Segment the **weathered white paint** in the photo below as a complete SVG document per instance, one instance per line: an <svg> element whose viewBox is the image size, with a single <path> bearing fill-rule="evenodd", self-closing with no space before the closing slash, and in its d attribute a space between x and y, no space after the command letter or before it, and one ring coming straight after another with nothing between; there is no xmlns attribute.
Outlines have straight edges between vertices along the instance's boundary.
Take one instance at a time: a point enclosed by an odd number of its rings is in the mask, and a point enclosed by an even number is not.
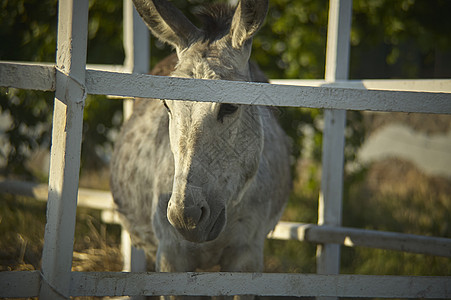
<svg viewBox="0 0 451 300"><path fill-rule="evenodd" d="M57 57L56 65L57 69L54 112L53 117L52 143L50 165L47 213L47 223L45 228L44 243L42 258L42 281L39 295L41 299L63 299L68 298L70 291L71 272L77 196L83 117L83 109L86 96L86 89L84 88L87 38L88 0L66 0L59 2L59 11Z"/></svg>
<svg viewBox="0 0 451 300"><path fill-rule="evenodd" d="M136 248L132 246L131 238L129 233L123 226L121 234L121 250L123 257L123 265L122 272L144 272L147 270L146 265L146 259L144 251ZM110 215L117 217L118 216L117 212ZM136 296L132 298L136 300L139 298Z"/></svg>
<svg viewBox="0 0 451 300"><path fill-rule="evenodd" d="M124 0L123 5L124 25L123 29L124 39L123 41L125 53L125 58L124 65L128 73L141 73L145 74L148 73L150 50L150 44L149 31L137 12L131 0ZM124 120L129 118L133 111L133 99L129 98L124 100L123 105Z"/></svg>
<svg viewBox="0 0 451 300"><path fill-rule="evenodd" d="M0 66L1 68L1 64ZM423 93L423 95L424 95L424 94Z"/></svg>
<svg viewBox="0 0 451 300"><path fill-rule="evenodd" d="M12 298L21 297L26 298L37 297L39 294L39 290L41 282L41 275L40 271L10 271L6 272L0 272L0 298Z"/></svg>
<svg viewBox="0 0 451 300"><path fill-rule="evenodd" d="M324 110L324 117L323 143L322 158L322 166L321 187L318 204L318 225L341 226L342 208L343 180L344 150L344 134L346 119L346 111L340 110ZM327 243L318 245L317 250L317 274L338 274L340 267L340 248L338 244Z"/></svg>
<svg viewBox="0 0 451 300"><path fill-rule="evenodd" d="M118 224L122 225L122 222L121 217L120 217L118 212L114 210L102 210L101 214L101 218L103 222L110 224ZM130 262L125 262L124 260L124 266L123 271L129 271L128 267L126 267L130 265ZM123 255L129 255L127 252L127 254L123 253ZM121 241L122 239L122 234L121 236Z"/></svg>
<svg viewBox="0 0 451 300"><path fill-rule="evenodd" d="M132 73L141 73L145 74L149 72L150 54L150 39L149 30L141 18L130 0L123 0L124 14L124 41L125 57L124 66ZM146 258L143 250L132 247L130 235L127 230L123 229L121 233L121 249L123 256L123 260L124 264L123 271L141 272L146 271ZM133 109L134 99L128 98L123 101L123 110L124 120L126 120L131 116ZM144 298L135 296L133 300L139 300Z"/></svg>
<svg viewBox="0 0 451 300"><path fill-rule="evenodd" d="M125 272L129 272L133 269L131 268L132 262L132 248L131 237L128 231L123 227L122 226L121 233L121 251L123 260L123 264L122 271ZM102 220L105 220L103 213L102 215ZM111 214L111 216L110 217L118 215L116 214Z"/></svg>
<svg viewBox="0 0 451 300"><path fill-rule="evenodd" d="M451 79L407 79L397 80L387 79L339 80L332 82L328 82L323 79L311 79L307 80L293 79L270 79L271 83L277 85L305 86L310 87L327 87L366 90L408 91L413 92L438 93L451 93ZM19 62L7 61L0 61L0 86L47 91L55 91L55 65L51 63ZM130 67L125 67L121 65L87 64L87 69L95 71L104 71L120 73L130 73Z"/></svg>
<svg viewBox="0 0 451 300"><path fill-rule="evenodd" d="M408 91L423 92L427 91L441 93L451 93L451 80L447 79L428 79L406 80L382 80L374 79L372 80L351 80L347 82L340 83L351 88L359 88L359 84L360 85L367 89L378 89L400 91Z"/></svg>
<svg viewBox="0 0 451 300"><path fill-rule="evenodd" d="M150 45L149 30L140 17L133 4L132 1L124 0L123 3L124 27L123 29L124 39L123 43L125 52L125 57L124 66L129 73L141 73L145 74L148 72L149 66Z"/></svg>
<svg viewBox="0 0 451 300"><path fill-rule="evenodd" d="M451 257L451 238L446 238L432 237L409 234L362 229L330 226L324 225L320 226L312 224L285 222L280 221L274 230L268 237L274 239L307 241L317 243L332 243L344 245L350 247L354 247L358 246L382 249L401 251L438 256Z"/></svg>
<svg viewBox="0 0 451 300"><path fill-rule="evenodd" d="M318 224L323 225L341 225L342 205L342 195L344 150L344 132L346 119L346 115L343 111L325 110L324 122L322 163L322 181L320 195L320 199L318 215Z"/></svg>
<svg viewBox="0 0 451 300"><path fill-rule="evenodd" d="M302 85L297 81L275 81L279 84L270 84L217 81L166 77L138 74L115 73L101 70L101 66L92 66L96 69L88 69L86 87L88 93L93 94L112 95L124 97L146 97L178 100L183 99L195 101L212 101L247 104L246 99L251 99L251 104L300 107L382 111L392 111L451 114L451 80L433 80L429 81L403 80L398 83L404 88L396 89L390 89L389 80L364 80L353 83L339 82L323 84L324 80L300 81ZM51 65L20 64L13 68L9 67L11 63L0 62L0 72L10 72L12 80L0 76L0 85L6 87L27 88L28 83L19 79L19 73L26 73L33 78L42 71L48 73L51 78L43 85L39 85L33 88L37 90L54 90L54 74ZM413 90L428 89L424 92L404 91L409 87ZM361 87L367 85L370 91Z"/></svg>
<svg viewBox="0 0 451 300"><path fill-rule="evenodd" d="M102 296L111 293L115 295L144 293L153 294L177 293L188 294L241 294L319 296L410 297L450 297L450 277L392 277L337 275L261 274L201 274L197 273L177 274L70 273L67 267L72 246L67 242L72 239L78 176L82 105L86 92L131 96L227 102L236 103L236 99L244 99L243 103L271 105L301 106L334 109L343 109L451 113L451 98L440 89L430 93L392 92L398 87L384 87L387 91L364 91L359 84L352 86L348 81L338 88L336 83L321 83L322 88L282 86L165 78L132 74L124 75L89 70L85 76L89 79L85 86L84 62L86 45L85 41L87 8L87 1L64 1L60 2L60 19L57 70L54 66L0 63L0 86L45 90L56 90L54 136L59 135L53 147L57 151L52 152L52 169L49 192L49 219L43 256L44 272L0 272L0 297L18 296L27 297L39 295L39 287L42 277L41 297L55 298L60 294L67 296L67 279L71 277L70 295L84 295L92 292ZM339 243L343 238L343 232L333 232L341 229L323 226L316 232L312 229L307 235L319 240ZM362 243L356 234L347 232L343 242L348 245ZM74 31L81 31L80 35L72 35ZM117 80L108 83L108 79Z"/></svg>
<svg viewBox="0 0 451 300"><path fill-rule="evenodd" d="M350 34L352 14L352 0L330 0L329 3L328 28L327 37L326 55L325 78L326 82L332 82L338 80L347 80L349 71L349 60L350 38Z"/></svg>
<svg viewBox="0 0 451 300"><path fill-rule="evenodd" d="M431 237L400 233L342 227L320 226L313 224L286 222L280 221L268 238L274 239L306 241L316 243L322 243L331 242L351 247L355 247L359 246L424 254L451 257L451 239L447 238ZM108 223L121 224L118 215L115 211L115 206L110 192L80 188L78 195L78 206L93 208L102 210L102 220ZM48 188L46 184L36 184L25 182L6 180L0 182L0 193L7 193L31 197L42 201L46 201ZM127 260L127 265L124 271L130 271L131 262Z"/></svg>
<svg viewBox="0 0 451 300"><path fill-rule="evenodd" d="M397 297L430 298L438 297L447 298L451 296L451 277L419 277L389 276L324 275L249 273L135 273L131 274L117 273L89 273L73 272L71 295L78 296L92 295L97 296L114 296L144 294L149 295L205 295L209 296L218 295L236 295L257 294L265 296L327 296L350 297Z"/></svg>
<svg viewBox="0 0 451 300"><path fill-rule="evenodd" d="M89 69L101 71L117 72L122 73L130 73L128 68L126 66L120 65L115 65L97 64L87 64L86 66L88 70Z"/></svg>
<svg viewBox="0 0 451 300"><path fill-rule="evenodd" d="M413 79L405 80L381 79L347 80L339 80L332 82L328 82L325 80L317 80L313 79L309 80L289 79L271 79L270 83L275 84L301 86L331 87L357 89L378 90L407 91L416 92L451 93L451 79Z"/></svg>
<svg viewBox="0 0 451 300"><path fill-rule="evenodd" d="M28 182L24 182L12 180L2 180L0 183L0 193L6 193L27 196L43 201L47 201L48 197L48 184L39 184ZM82 188L78 188L78 198L77 205L80 206L103 210L114 210L115 208L114 202L111 193L108 191L104 191Z"/></svg>
<svg viewBox="0 0 451 300"><path fill-rule="evenodd" d="M309 224L289 222L279 222L274 231L268 236L269 238L286 240L291 239L302 241L307 241L317 243L324 243L328 241L352 247L359 246L402 251L425 254L451 257L451 239L444 238L428 237L408 234L389 232L385 232L351 228L334 228L327 226L318 226L313 224ZM93 208L102 210L102 221L109 223L120 224L120 220L114 210L115 206L110 192L80 188L78 195L78 206ZM0 193L7 193L28 196L43 201L47 200L48 185L6 180L0 182ZM128 262L128 267L123 271L130 271L130 262Z"/></svg>
<svg viewBox="0 0 451 300"><path fill-rule="evenodd" d="M25 89L48 91L55 91L55 69L54 65L48 65L29 63L23 63L0 61L0 86L5 87L9 87Z"/></svg>
<svg viewBox="0 0 451 300"><path fill-rule="evenodd" d="M228 81L179 78L139 74L124 74L100 71L87 70L86 84L89 94L102 94L131 97L147 97L161 99L204 101L281 106L359 110L392 111L451 114L451 95L447 93L425 93L402 91L378 90L368 90L345 88L280 85L260 83L251 83Z"/></svg>
<svg viewBox="0 0 451 300"><path fill-rule="evenodd" d="M343 178L344 152L344 138L346 119L346 110L325 109L324 114L324 123L322 157L322 170L321 187L318 205L318 225L341 226L342 210ZM329 11L326 56L325 78L326 82L333 82L337 80L343 80L348 79L350 36L352 9L352 0L329 0ZM340 248L339 244L325 243L317 246L317 274L338 274L340 271Z"/></svg>
<svg viewBox="0 0 451 300"><path fill-rule="evenodd" d="M173 294L196 295L213 295L258 294L266 296L295 296L299 297L326 296L352 297L409 298L451 298L451 277L405 276L339 275L296 274L244 273L135 273L103 272L72 272L71 285L71 296L102 296L145 295L168 295ZM16 297L21 294L25 297L34 297L38 295L38 286L41 279L39 271L25 271L23 272L0 272L0 297Z"/></svg>

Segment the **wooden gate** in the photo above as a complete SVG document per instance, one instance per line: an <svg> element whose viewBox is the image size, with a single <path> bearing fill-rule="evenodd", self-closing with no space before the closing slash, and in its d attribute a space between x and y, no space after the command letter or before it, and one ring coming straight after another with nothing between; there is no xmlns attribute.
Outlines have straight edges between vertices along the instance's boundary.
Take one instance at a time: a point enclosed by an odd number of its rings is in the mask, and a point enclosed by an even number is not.
<svg viewBox="0 0 451 300"><path fill-rule="evenodd" d="M351 0L330 0L325 79L313 82L297 81L275 81L271 84L202 80L162 77L139 74L146 72L133 67L148 64L146 51L140 52L146 43L136 48L136 43L144 40L136 36L148 34L131 7L129 1L125 2L127 19L125 23L130 28L127 45L135 45L127 49L126 66L119 72L106 71L86 66L88 0L60 0L59 5L57 59L55 65L0 62L0 86L49 91L55 92L51 157L48 191L47 219L41 271L0 272L0 297L41 297L45 299L64 299L73 296L176 295L243 295L250 294L271 296L451 298L451 277L339 275L339 262L340 244L357 245L417 252L451 257L451 239L387 233L341 227L343 157L346 110L394 111L445 114L451 114L451 80L436 80L432 81L412 80L392 82L388 80L366 81L348 81L349 40L352 4ZM325 125L323 139L323 165L318 224L279 223L271 237L278 238L306 240L319 243L317 274L196 273L127 273L105 272L71 272L80 162L80 154L84 103L87 94L96 94L181 100L210 101L247 104L320 108L325 109Z"/></svg>

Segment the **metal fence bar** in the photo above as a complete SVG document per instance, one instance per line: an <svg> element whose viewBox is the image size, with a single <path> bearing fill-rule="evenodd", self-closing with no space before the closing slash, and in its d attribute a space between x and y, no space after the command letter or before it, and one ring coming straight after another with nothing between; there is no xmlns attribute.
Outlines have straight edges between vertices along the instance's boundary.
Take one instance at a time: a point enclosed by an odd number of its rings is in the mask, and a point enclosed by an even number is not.
<svg viewBox="0 0 451 300"><path fill-rule="evenodd" d="M47 211L47 223L45 229L42 263L40 297L42 299L67 299L70 294L71 272L79 174L84 102L86 97L85 78L86 49L87 43L88 0L61 0L59 6L58 39L56 67L59 71L56 76L55 104L54 108L48 196Z"/></svg>
<svg viewBox="0 0 451 300"><path fill-rule="evenodd" d="M323 145L322 152L322 170L321 187L318 206L318 225L341 226L342 210L343 182L344 152L344 138L346 119L346 110L325 109L324 114ZM328 82L347 79L348 75L350 34L352 10L352 0L329 0L329 15L327 39L325 80ZM331 243L318 244L317 251L317 274L338 274L340 269L340 245Z"/></svg>

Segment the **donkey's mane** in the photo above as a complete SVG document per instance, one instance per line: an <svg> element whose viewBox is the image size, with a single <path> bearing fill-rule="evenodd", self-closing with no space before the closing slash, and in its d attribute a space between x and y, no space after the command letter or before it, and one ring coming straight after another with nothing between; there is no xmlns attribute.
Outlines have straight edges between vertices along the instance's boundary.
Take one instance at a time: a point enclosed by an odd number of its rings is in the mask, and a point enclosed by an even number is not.
<svg viewBox="0 0 451 300"><path fill-rule="evenodd" d="M235 9L231 6L227 4L221 3L217 3L204 7L197 12L196 11L196 15L202 24L202 29L205 34L205 39L208 41L212 41L222 37L230 31L231 24Z"/></svg>

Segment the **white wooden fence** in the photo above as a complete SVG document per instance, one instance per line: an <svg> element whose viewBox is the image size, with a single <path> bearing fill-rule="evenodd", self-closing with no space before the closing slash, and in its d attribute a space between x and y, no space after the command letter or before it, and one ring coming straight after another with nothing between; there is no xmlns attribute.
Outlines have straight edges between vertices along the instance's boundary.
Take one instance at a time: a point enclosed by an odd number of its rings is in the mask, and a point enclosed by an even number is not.
<svg viewBox="0 0 451 300"><path fill-rule="evenodd" d="M171 78L139 74L147 70L135 68L139 61L147 61L147 55L142 56L141 48L148 54L148 48L136 47L138 41L147 41L147 32L131 8L129 1L125 1L126 28L130 28L126 50L127 56L125 67L115 68L123 72L102 71L97 67L86 66L88 0L60 0L59 5L57 59L55 65L8 62L0 62L0 86L50 91L55 91L55 101L50 169L48 190L39 197L47 199L47 220L42 258L42 271L0 272L0 297L41 297L45 299L64 299L73 296L174 295L244 295L249 294L274 296L451 298L451 277L339 275L339 262L340 244L351 246L358 245L423 253L451 257L451 239L398 234L347 228L341 227L341 207L345 110L395 111L451 114L451 80L422 81L347 81L349 50L349 36L352 4L351 0L330 0L326 69L325 81L303 82L280 82L269 84ZM86 94L99 94L129 97L144 97L283 106L325 108L325 119L322 180L318 224L280 223L271 236L277 238L306 240L318 243L318 274L188 273L147 273L71 272L75 218L77 203L83 107ZM95 202L99 208L112 208L111 196L105 195L107 200ZM20 189L21 193L35 193L40 187L26 186ZM3 182L3 187L14 189L15 183ZM84 201L83 191L80 191L80 202Z"/></svg>

